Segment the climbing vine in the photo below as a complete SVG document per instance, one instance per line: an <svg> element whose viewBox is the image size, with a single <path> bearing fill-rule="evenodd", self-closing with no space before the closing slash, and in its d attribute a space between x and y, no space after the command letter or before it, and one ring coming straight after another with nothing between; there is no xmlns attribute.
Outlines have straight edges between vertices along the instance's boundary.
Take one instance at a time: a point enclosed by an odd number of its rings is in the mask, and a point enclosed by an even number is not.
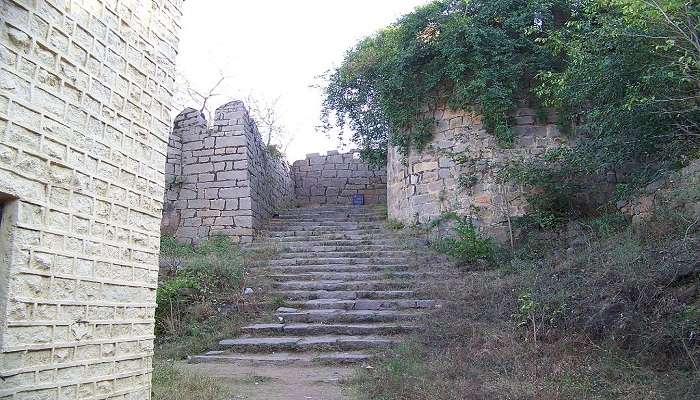
<svg viewBox="0 0 700 400"><path fill-rule="evenodd" d="M539 70L555 68L557 61L550 51L538 42L567 18L570 5L567 0L506 0L490 1L440 0L418 8L392 25L363 40L348 52L341 66L329 74L322 117L327 127L349 127L353 134L353 141L363 149L363 155L372 159L384 159L388 143L395 146L405 155L411 147L421 150L431 139L435 121L429 111L443 104L455 109L476 108L482 115L485 129L497 136L500 146L509 147L513 142L511 114L520 100L530 96L532 82Z"/></svg>
<svg viewBox="0 0 700 400"><path fill-rule="evenodd" d="M417 9L386 28L361 41L347 53L341 65L329 73L322 116L326 128L348 128L366 160L381 162L386 158L388 146L395 146L404 156L411 148L422 150L431 140L435 121L430 111L444 104L454 109L473 109L482 115L485 129L496 136L502 148L513 145L512 115L515 108L525 103L537 109L552 108L557 109L563 133L587 137L577 144L576 159L587 158L596 171L631 162L645 164L683 160L689 149L697 148L700 126L700 33L700 4L686 0L438 0Z"/></svg>

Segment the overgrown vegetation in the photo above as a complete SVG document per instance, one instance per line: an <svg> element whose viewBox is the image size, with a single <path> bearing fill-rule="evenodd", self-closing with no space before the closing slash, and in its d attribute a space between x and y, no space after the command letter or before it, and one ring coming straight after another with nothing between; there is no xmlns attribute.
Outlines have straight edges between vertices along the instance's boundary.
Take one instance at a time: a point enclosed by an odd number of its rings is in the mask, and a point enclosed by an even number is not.
<svg viewBox="0 0 700 400"><path fill-rule="evenodd" d="M386 225L387 229L394 230L401 230L405 228L405 224L403 222L393 219L388 219Z"/></svg>
<svg viewBox="0 0 700 400"><path fill-rule="evenodd" d="M243 291L246 283L245 268L245 257L227 237L215 237L198 245L180 244L172 236L164 236L161 240L161 268L157 298L156 321L156 344L154 362L153 399L226 399L231 391L210 379L191 375L178 369L175 361L212 349L219 340L240 335L240 328L255 315L245 308L243 303L256 301L255 294L243 299Z"/></svg>
<svg viewBox="0 0 700 400"><path fill-rule="evenodd" d="M161 275L161 280L157 293L156 332L165 335L180 335L185 331L195 329L191 317L196 320L208 317L219 304L236 303L242 292L245 274L241 254L226 237L215 237L196 246L180 244L172 237L164 236L161 241L161 261L166 270Z"/></svg>
<svg viewBox="0 0 700 400"><path fill-rule="evenodd" d="M230 399L232 390L222 385L220 381L214 378L195 375L180 370L174 365L172 361L158 361L154 363L153 382L153 389L152 398L158 400L223 400Z"/></svg>
<svg viewBox="0 0 700 400"><path fill-rule="evenodd" d="M447 223L450 233L444 237L440 237L431 245L434 249L449 256L460 264L472 263L481 259L491 260L494 255L494 245L490 239L486 238L479 234L472 220L467 217L461 217L454 213L445 213L439 218L434 220L428 228L430 230Z"/></svg>
<svg viewBox="0 0 700 400"><path fill-rule="evenodd" d="M328 127L346 125L353 130L353 141L363 149L363 157L381 163L386 157L387 145L395 146L405 155L412 147L420 151L431 139L435 121L430 112L443 103L455 109L473 109L483 115L484 128L496 136L502 146L509 147L513 141L513 112L519 105L530 105L546 115L545 108L555 108L561 129L574 139L573 151L559 155L560 169L546 169L540 175L546 182L559 179L564 171L585 175L626 166L626 171L637 171L653 164L652 170L678 168L698 146L700 121L700 42L698 32L700 9L699 3L683 0L585 0L581 1L499 0L486 2L467 0L439 0L418 8L395 23L361 42L348 52L341 66L329 75L323 114Z"/></svg>
<svg viewBox="0 0 700 400"><path fill-rule="evenodd" d="M451 280L427 289L428 295L452 300L445 307L425 317L427 330L415 335L409 344L389 353L387 359L370 370L363 370L353 382L361 398L374 400L453 399L649 399L690 400L700 397L700 295L700 229L692 210L681 205L700 203L699 181L695 179L658 200L654 214L642 224L630 225L625 217L615 212L569 224L565 229L533 231L511 251L501 251L491 270L467 271L463 280Z"/></svg>

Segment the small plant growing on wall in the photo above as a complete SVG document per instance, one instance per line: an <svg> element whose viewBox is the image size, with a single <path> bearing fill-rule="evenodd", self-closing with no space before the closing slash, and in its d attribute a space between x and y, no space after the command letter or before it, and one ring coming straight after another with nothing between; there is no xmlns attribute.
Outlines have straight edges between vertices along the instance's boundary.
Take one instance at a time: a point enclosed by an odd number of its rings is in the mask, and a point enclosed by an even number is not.
<svg viewBox="0 0 700 400"><path fill-rule="evenodd" d="M473 187L478 183L478 179L476 176L468 174L461 174L458 178L458 184L460 189L465 190L471 189Z"/></svg>
<svg viewBox="0 0 700 400"><path fill-rule="evenodd" d="M394 230L401 230L405 228L405 224L403 222L393 219L389 219L386 224L387 229Z"/></svg>

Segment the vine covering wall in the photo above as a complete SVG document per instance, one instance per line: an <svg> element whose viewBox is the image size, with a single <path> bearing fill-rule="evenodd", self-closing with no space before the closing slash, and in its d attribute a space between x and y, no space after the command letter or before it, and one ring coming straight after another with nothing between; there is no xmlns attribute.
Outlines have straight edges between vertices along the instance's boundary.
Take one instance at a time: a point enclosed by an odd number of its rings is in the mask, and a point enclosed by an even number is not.
<svg viewBox="0 0 700 400"><path fill-rule="evenodd" d="M388 208L390 217L408 224L429 222L438 218L445 212L456 212L461 215L472 216L477 227L484 232L503 240L508 238L512 219L525 214L527 203L522 195L522 188L510 183L502 183L497 174L512 161L522 160L543 154L547 149L559 146L566 142L550 114L549 121L537 122L535 109L519 108L514 118L516 122L513 148L507 149L498 146L496 137L485 130L480 116L471 112L451 110L445 106L433 112L433 116L437 122L433 139L423 151L411 151L404 158L396 147L390 147L388 155Z"/></svg>

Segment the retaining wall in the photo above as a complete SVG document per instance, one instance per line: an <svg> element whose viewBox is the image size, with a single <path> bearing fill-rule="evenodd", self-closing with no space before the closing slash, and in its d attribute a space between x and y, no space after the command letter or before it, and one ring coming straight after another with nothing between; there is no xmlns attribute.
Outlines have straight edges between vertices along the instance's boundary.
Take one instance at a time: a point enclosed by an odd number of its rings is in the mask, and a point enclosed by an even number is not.
<svg viewBox="0 0 700 400"><path fill-rule="evenodd" d="M336 151L329 151L326 156L315 153L307 155L306 159L294 162L292 168L294 183L295 201L299 206L334 204L352 204L352 196L363 193L365 204L386 204L386 169L382 167L373 167L361 160L358 152L352 152L341 154Z"/></svg>
<svg viewBox="0 0 700 400"><path fill-rule="evenodd" d="M264 146L256 126L242 102L234 101L217 108L212 126L208 127L204 116L196 110L186 109L176 118L168 149L166 206L163 218L162 232L175 235L178 240L188 242L197 242L215 235L226 235L238 242L251 242L256 231L279 209L288 207L293 199L293 183L288 165L283 159L272 156Z"/></svg>
<svg viewBox="0 0 700 400"><path fill-rule="evenodd" d="M133 0L77 1L1 0L0 9L0 210L0 399L149 399L161 214L171 98L173 90L181 0L156 0L146 3Z"/></svg>
<svg viewBox="0 0 700 400"><path fill-rule="evenodd" d="M549 148L560 146L566 142L553 122L554 116L550 114L548 122L541 124L535 123L535 111L527 108L520 108L516 113L515 140L512 150L500 148L495 137L484 130L479 115L465 111L455 111L444 107L435 111L432 116L438 121L431 144L422 152L411 151L405 160L394 147L389 150L388 163L388 208L390 217L408 224L430 222L446 212L456 212L462 215L471 216L481 231L504 241L509 234L509 220L525 214L527 204L520 188L510 184L499 184L496 174L511 161L529 158L541 154Z"/></svg>

